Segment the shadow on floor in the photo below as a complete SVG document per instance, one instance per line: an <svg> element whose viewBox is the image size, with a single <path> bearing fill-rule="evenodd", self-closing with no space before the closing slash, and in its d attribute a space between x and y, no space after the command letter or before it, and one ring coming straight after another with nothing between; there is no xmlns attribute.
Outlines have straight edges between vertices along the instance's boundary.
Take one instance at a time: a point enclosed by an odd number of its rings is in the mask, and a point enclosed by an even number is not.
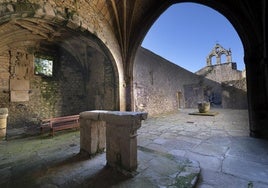
<svg viewBox="0 0 268 188"><path fill-rule="evenodd" d="M119 184L131 178L105 165L104 161L105 159L105 154L101 154L91 158L87 155L78 153L78 154L66 157L61 160L57 159L53 160L49 155L46 159L31 155L29 158L19 159L10 163L0 164L0 186L1 188L40 187L94 187L98 188L100 187L104 188Z"/></svg>

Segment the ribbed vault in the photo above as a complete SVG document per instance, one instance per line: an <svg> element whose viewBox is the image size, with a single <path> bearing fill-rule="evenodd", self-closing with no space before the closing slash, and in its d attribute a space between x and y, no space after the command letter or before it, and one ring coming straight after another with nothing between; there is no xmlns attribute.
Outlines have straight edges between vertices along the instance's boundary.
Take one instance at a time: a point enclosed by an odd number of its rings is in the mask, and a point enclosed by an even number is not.
<svg viewBox="0 0 268 188"><path fill-rule="evenodd" d="M95 40L92 35L83 33L66 28L56 24L50 23L46 20L44 20L33 18L27 18L21 19L13 20L4 24L0 25L0 53L6 52L11 49L22 49L30 53L34 53L40 51L46 52L48 48L52 52L54 48L61 47L68 51L76 60L84 65L87 60L82 58L86 56L84 51L78 49L85 49L89 46L95 49L98 53L102 53L105 57L106 55Z"/></svg>

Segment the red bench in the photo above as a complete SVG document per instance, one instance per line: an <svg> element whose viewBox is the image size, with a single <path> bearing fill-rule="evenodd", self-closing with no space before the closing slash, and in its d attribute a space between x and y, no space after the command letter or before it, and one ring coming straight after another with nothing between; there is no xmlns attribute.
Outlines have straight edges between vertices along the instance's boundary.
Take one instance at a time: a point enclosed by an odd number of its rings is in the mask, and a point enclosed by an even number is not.
<svg viewBox="0 0 268 188"><path fill-rule="evenodd" d="M70 115L72 116L67 116L51 118L42 120L40 128L42 134L44 130L45 129L49 129L52 136L54 136L54 132L62 130L70 129L74 129L74 128L78 129L80 125L79 122L79 115Z"/></svg>

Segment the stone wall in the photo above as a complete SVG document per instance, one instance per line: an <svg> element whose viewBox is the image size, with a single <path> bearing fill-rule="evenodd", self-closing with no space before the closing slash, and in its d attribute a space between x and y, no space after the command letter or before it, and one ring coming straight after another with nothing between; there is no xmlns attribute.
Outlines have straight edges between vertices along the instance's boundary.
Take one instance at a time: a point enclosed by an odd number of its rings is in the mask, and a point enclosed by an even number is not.
<svg viewBox="0 0 268 188"><path fill-rule="evenodd" d="M102 40L109 46L116 46L115 37L110 35L114 30L107 29L108 21L104 17L109 13L107 8L101 13L96 14L95 10L93 10L96 5L85 1L41 1L30 0L28 1L5 0L0 2L0 91L0 107L5 107L9 109L8 127L20 127L34 125L38 125L40 119L45 118L75 114L88 110L97 109L118 110L119 102L118 76L116 64L110 53L102 42ZM52 77L46 77L34 74L34 55L41 54L55 57ZM118 51L117 47L113 47L113 51Z"/></svg>
<svg viewBox="0 0 268 188"><path fill-rule="evenodd" d="M222 107L225 108L229 108L244 109L248 108L247 99L247 91L246 80L244 77L244 79L229 81L223 82L222 85L223 90L222 95L223 98L222 103Z"/></svg>
<svg viewBox="0 0 268 188"><path fill-rule="evenodd" d="M40 119L68 115L77 114L83 111L95 109L101 109L114 110L118 108L117 99L118 95L113 66L103 54L98 52L92 48L87 55L92 58L88 58L88 69L81 65L72 55L58 45L56 53L53 51L55 58L53 66L53 77L48 77L32 74L29 77L29 83L30 87L27 93L30 100L12 101L11 98L11 88L9 84L11 76L10 71L11 63L11 58L10 53L2 53L0 56L1 63L0 74L0 107L5 107L9 109L8 128L31 126L39 125ZM33 67L33 61L29 62ZM45 51L49 53L49 49Z"/></svg>
<svg viewBox="0 0 268 188"><path fill-rule="evenodd" d="M207 78L221 83L221 82L233 80L238 80L242 79L242 71L237 70L237 68L236 63L232 62L228 63L216 64L215 65L207 66L200 70L196 72L197 75L201 75Z"/></svg>
<svg viewBox="0 0 268 188"><path fill-rule="evenodd" d="M235 108L247 108L246 83L245 79L242 81L230 82L228 86L212 80L208 79L203 76L195 74L180 67L141 47L137 52L134 64L133 80L134 104L135 111L143 111L148 112L150 116L158 114L176 111L180 108L197 108L197 102L209 101L212 107ZM229 98L225 96L229 92ZM236 78L237 74L232 78Z"/></svg>
<svg viewBox="0 0 268 188"><path fill-rule="evenodd" d="M168 112L175 111L181 108L185 108L184 85L194 84L198 84L200 80L198 76L182 68L143 48L139 48L138 52L137 52L134 64L133 82L134 94L134 105L136 111L145 111L149 113L149 115L153 115Z"/></svg>

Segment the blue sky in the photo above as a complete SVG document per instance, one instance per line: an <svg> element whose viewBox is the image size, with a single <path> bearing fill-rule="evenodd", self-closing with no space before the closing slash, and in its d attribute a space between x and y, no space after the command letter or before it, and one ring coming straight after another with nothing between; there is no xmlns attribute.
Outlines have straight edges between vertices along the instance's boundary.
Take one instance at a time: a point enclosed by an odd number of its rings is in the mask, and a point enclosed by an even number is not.
<svg viewBox="0 0 268 188"><path fill-rule="evenodd" d="M153 25L143 40L142 46L170 61L192 72L194 72L206 66L206 57L210 52L217 42L226 49L231 49L232 53L232 61L237 63L237 70L243 70L245 66L243 61L244 53L242 43L236 31L229 21L221 14L215 10L204 5L191 3L179 3L172 6L163 13ZM225 56L222 56L222 62L225 62ZM213 59L213 64L215 63L215 59Z"/></svg>

